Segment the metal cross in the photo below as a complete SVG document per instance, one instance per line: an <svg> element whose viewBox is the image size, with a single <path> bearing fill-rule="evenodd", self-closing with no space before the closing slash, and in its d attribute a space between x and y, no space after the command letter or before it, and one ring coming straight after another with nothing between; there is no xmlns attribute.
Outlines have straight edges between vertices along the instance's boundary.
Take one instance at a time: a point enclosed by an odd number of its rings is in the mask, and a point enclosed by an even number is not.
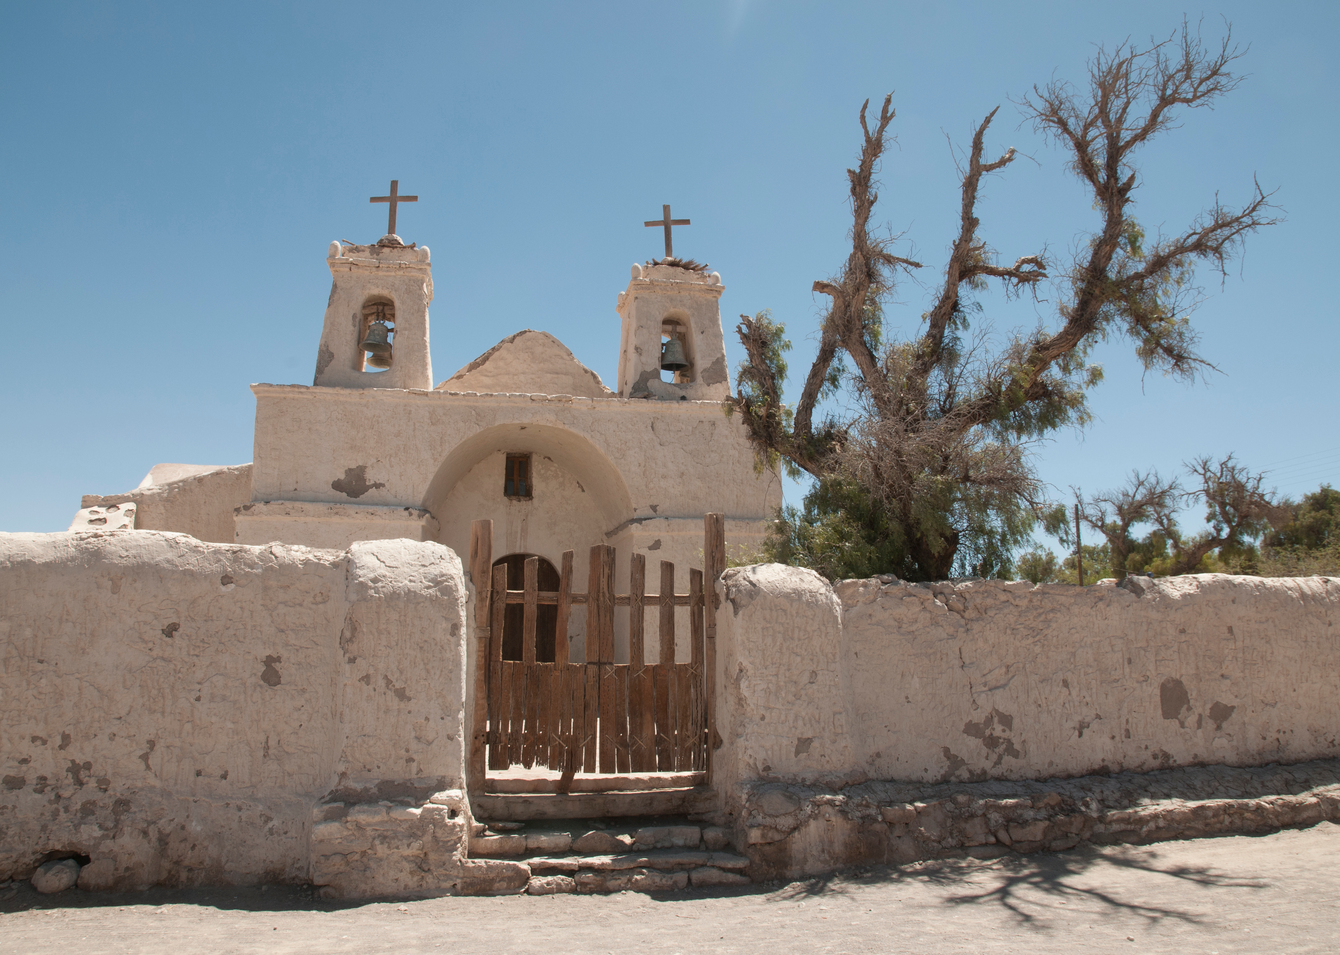
<svg viewBox="0 0 1340 955"><path fill-rule="evenodd" d="M690 219L671 219L671 207L668 203L663 208L663 219L644 222L645 227L663 226L664 230L665 252L665 258L673 258L672 241L672 226L685 226L690 224Z"/></svg>
<svg viewBox="0 0 1340 955"><path fill-rule="evenodd" d="M389 203L388 234L396 235L397 204L401 202L418 202L418 196L402 196L398 194L398 180L392 180L390 187L390 196L370 197L369 203Z"/></svg>

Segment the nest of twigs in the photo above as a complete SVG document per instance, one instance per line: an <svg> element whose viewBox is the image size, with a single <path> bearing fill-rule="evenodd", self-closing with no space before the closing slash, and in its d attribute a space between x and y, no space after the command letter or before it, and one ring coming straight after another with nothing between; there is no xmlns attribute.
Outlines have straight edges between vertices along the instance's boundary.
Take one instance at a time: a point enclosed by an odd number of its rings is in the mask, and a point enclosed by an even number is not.
<svg viewBox="0 0 1340 955"><path fill-rule="evenodd" d="M667 266L679 268L693 272L706 272L710 267L708 263L699 263L691 259L683 259L668 257L657 261L648 260L646 264L649 266Z"/></svg>

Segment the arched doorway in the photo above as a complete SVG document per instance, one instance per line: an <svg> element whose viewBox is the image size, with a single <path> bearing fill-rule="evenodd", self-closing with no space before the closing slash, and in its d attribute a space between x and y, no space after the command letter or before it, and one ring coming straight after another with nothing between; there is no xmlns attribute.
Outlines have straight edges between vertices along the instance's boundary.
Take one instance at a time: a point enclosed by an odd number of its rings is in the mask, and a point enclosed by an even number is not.
<svg viewBox="0 0 1340 955"><path fill-rule="evenodd" d="M540 604L536 610L536 663L555 663L555 651L557 620L557 606ZM502 655L504 660L520 662L523 658L524 605L510 604L505 607ZM505 556L493 562L493 567L506 566L506 585L509 590L522 590L524 586L524 565L527 558L538 555L519 553ZM560 575L552 563L543 557L539 557L537 589L542 592L554 592L559 589Z"/></svg>

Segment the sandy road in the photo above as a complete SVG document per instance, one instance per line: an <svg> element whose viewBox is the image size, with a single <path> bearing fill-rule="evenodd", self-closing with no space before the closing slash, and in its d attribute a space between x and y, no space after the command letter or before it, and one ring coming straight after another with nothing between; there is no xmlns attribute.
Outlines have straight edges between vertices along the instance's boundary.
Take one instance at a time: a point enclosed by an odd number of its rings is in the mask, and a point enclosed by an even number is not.
<svg viewBox="0 0 1340 955"><path fill-rule="evenodd" d="M340 906L309 901L299 888L179 891L112 896L73 892L41 898L25 886L0 892L0 953L134 952L188 955L195 953L567 953L666 953L913 952L926 953L1175 952L1180 954L1244 952L1340 952L1340 825L1327 824L1260 837L1236 837L1014 857L987 862L942 861L807 882L712 893L691 891L657 898L639 895L478 898L459 898Z"/></svg>

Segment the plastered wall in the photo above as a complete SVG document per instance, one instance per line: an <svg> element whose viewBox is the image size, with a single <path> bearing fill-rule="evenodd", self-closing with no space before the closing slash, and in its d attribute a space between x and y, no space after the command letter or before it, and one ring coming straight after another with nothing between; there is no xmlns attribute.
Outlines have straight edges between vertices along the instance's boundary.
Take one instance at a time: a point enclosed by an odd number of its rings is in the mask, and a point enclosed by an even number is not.
<svg viewBox="0 0 1340 955"><path fill-rule="evenodd" d="M103 507L114 504L135 503L137 509L135 527L142 530L176 531L189 534L203 541L229 543L234 542L234 508L250 502L252 495L252 465L243 464L190 475L161 484L151 484L126 493L105 496L85 495L80 507Z"/></svg>
<svg viewBox="0 0 1340 955"><path fill-rule="evenodd" d="M88 856L80 881L87 888L133 888L153 885L307 880L312 809L324 796L358 802L463 786L464 588L459 559L443 545L400 540L359 543L344 552L275 545L261 547L204 543L184 534L133 532L0 536L0 878L22 878L51 852Z"/></svg>
<svg viewBox="0 0 1340 955"><path fill-rule="evenodd" d="M1340 579L1274 579L1202 575L1083 588L990 581L920 585L874 580L842 582L835 588L808 570L763 565L726 571L718 658L719 716L724 784L751 779L805 779L835 784L872 779L927 781L1046 778L1213 763L1252 765L1335 756L1340 750L1340 627Z"/></svg>

